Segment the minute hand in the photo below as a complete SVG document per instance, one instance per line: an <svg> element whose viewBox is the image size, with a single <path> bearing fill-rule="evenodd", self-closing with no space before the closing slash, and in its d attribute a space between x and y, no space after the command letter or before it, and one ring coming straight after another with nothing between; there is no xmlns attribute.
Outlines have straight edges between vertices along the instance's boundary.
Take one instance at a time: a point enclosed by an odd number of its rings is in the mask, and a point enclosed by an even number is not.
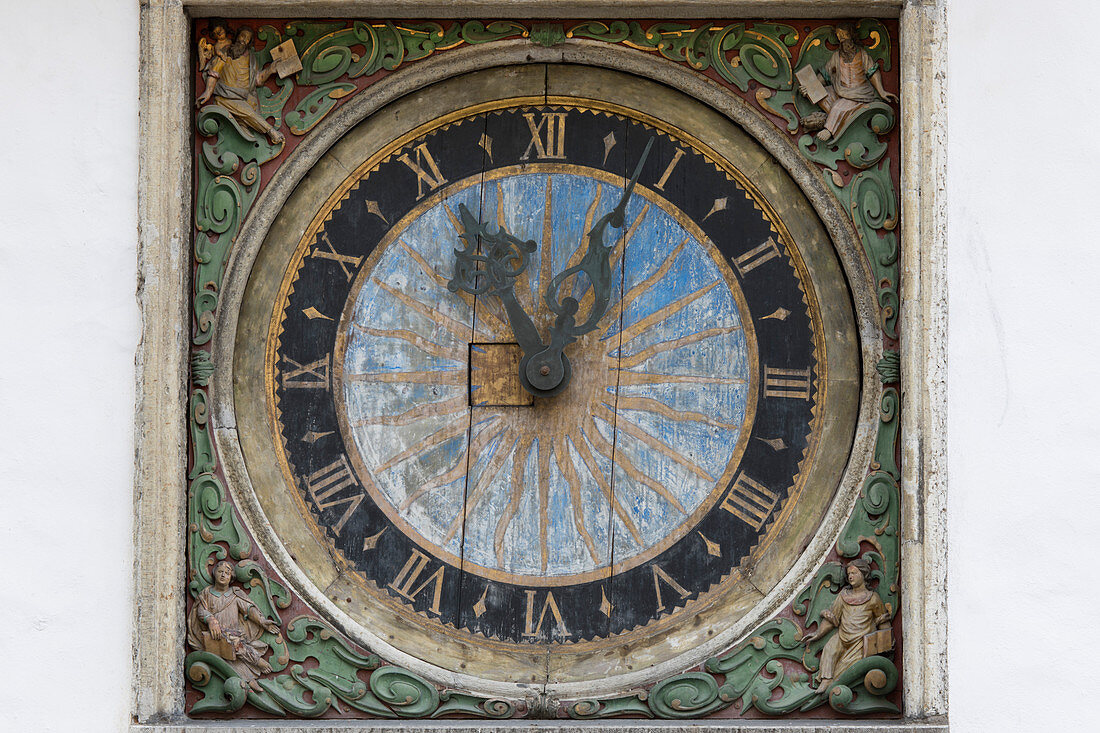
<svg viewBox="0 0 1100 733"><path fill-rule="evenodd" d="M558 315L553 329L577 337L594 330L608 308L611 295L611 267L610 258L615 245L604 245L604 238L608 225L621 229L624 224L625 210L647 158L653 143L651 138L644 150L632 176L615 208L599 219L586 236L587 249L580 262L556 275L550 282L544 293L544 299L548 307ZM567 278L583 271L592 284L595 299L587 319L583 324L573 325L572 321L577 309L577 301L571 297L566 297L563 302L558 299L560 286Z"/></svg>
<svg viewBox="0 0 1100 733"><path fill-rule="evenodd" d="M616 207L599 219L586 236L586 251L579 263L557 274L548 284L543 297L547 305L557 316L551 330L550 346L526 362L526 377L537 387L546 390L565 385L548 383L561 371L556 366L561 363L564 346L581 336L595 329L607 310L610 302L612 281L610 258L615 246L603 244L607 227L623 228L625 218L625 210L652 146L652 137L647 144ZM576 326L574 318L579 306L578 301L570 295L559 301L559 290L566 279L582 272L587 276L593 288L594 300L588 316L584 323Z"/></svg>

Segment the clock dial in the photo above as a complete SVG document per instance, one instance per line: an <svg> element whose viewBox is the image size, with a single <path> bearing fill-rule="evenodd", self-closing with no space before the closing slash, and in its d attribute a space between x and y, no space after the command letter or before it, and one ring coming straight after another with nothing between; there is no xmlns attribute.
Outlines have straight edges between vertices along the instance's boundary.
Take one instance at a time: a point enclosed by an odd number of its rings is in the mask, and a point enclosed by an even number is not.
<svg viewBox="0 0 1100 733"><path fill-rule="evenodd" d="M610 530L620 535L613 563L625 565L673 534L678 534L713 492L738 449L747 416L750 369L749 344L728 267L656 201L641 198L627 210L628 225L614 256L613 299L596 329L568 349L574 373L564 393L520 406L492 406L480 393L470 354L514 339L498 301L449 292L444 275L454 262L455 204L481 205L499 225L527 240L545 237L535 264L516 281L517 298L526 310L539 314L546 276L584 253L580 236L618 198L619 186L598 179L599 171L531 166L522 171L506 168L456 184L441 201L392 229L392 244L362 280L348 313L342 365L342 412L377 505L435 554L490 577L510 576L519 584L558 584L595 577L612 564ZM582 306L594 300L588 282L572 289ZM554 220L573 220L573 226L554 228Z"/></svg>
<svg viewBox="0 0 1100 733"><path fill-rule="evenodd" d="M262 389L241 388L242 430L251 468L271 460L289 491L259 490L262 507L309 578L346 615L410 655L435 655L444 668L498 680L537 681L558 663L567 679L599 679L623 643L667 659L683 642L716 634L755 607L793 561L833 494L853 428L859 373L830 374L834 364L854 365L855 337L846 293L822 230L804 203L774 205L749 174L757 171L775 199L777 175L755 147L743 155L720 134L717 149L698 135L709 128L685 117L684 128L623 104L581 95L470 100L456 91L446 113L419 109L414 129L368 138L340 183L319 199L307 178L295 213L272 231L292 244L258 265L237 346L251 339L261 314L266 318ZM557 389L541 392L524 387L519 372L534 350L561 348L569 370ZM272 450L252 448L250 412L257 396L265 405ZM602 275L593 256L601 242L608 248Z"/></svg>
<svg viewBox="0 0 1100 733"><path fill-rule="evenodd" d="M792 485L813 419L816 364L810 314L802 297L798 272L777 240L782 235L738 181L684 141L631 119L579 106L511 106L463 118L407 142L364 176L332 210L292 269L294 286L277 312L279 347L273 354L273 392L289 459L305 479L313 516L358 573L440 621L508 640L603 637L645 623L710 590L759 540ZM516 340L500 297L448 289L463 229L461 209L535 247L529 264L512 284L515 299L546 339L555 315L542 295L555 275L576 266L587 251L585 234L624 197L623 163L651 138L659 144L612 240L610 303L592 331L567 348L573 374L563 393L521 405L495 405L483 396L476 354ZM568 130L554 160L522 162L539 137L530 130ZM790 306L786 317L766 326L765 361L761 366L753 315L780 298ZM572 276L558 292L578 300L578 320L586 320L596 298L590 279ZM527 593L532 588L554 600L551 623L527 623ZM675 174L702 187L714 195L709 202L677 195L668 180ZM324 389L303 369L306 364L332 364ZM323 295L332 318L318 318L309 311ZM303 441L305 428L326 438ZM394 181L409 182L403 199Z"/></svg>

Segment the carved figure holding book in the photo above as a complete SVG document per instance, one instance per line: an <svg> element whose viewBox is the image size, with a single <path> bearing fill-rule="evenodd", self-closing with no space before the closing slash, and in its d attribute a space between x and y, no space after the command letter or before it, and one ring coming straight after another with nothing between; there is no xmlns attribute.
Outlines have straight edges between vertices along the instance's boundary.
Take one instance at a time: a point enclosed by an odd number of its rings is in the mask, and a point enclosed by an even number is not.
<svg viewBox="0 0 1100 733"><path fill-rule="evenodd" d="M870 564L865 560L860 559L847 564L846 572L848 582L830 608L822 612L822 618L815 632L803 638L804 645L819 640L835 629L836 631L823 648L820 661L820 681L816 691L823 694L839 674L861 659L888 651L892 648L892 636L889 627L891 615L878 593L866 586L871 574Z"/></svg>
<svg viewBox="0 0 1100 733"><path fill-rule="evenodd" d="M836 35L839 46L822 68L820 76L808 64L796 72L800 93L825 112L823 121L817 114L804 120L806 127L812 129L821 128L817 134L818 140L827 141L841 134L845 128L863 108L880 99L887 103L897 102L898 97L884 89L879 68L867 51L858 44L855 26L849 22L837 24Z"/></svg>
<svg viewBox="0 0 1100 733"><path fill-rule="evenodd" d="M205 87L195 106L201 107L211 101L228 111L243 125L267 136L273 145L285 140L283 134L268 122L260 112L257 91L278 69L276 62L269 63L260 68L252 46L254 34L250 27L240 27L232 44L225 46L216 34L225 29L224 24L215 24L212 29L215 39L214 43L200 41L199 54Z"/></svg>
<svg viewBox="0 0 1100 733"><path fill-rule="evenodd" d="M223 659L237 672L243 682L256 692L262 691L256 679L259 675L271 672L272 668L264 657L269 649L268 644L259 638L264 630L274 634L280 633L278 624L266 618L244 590L229 586L233 576L233 564L227 561L217 563L213 573L214 583L201 591L188 616L188 644L194 648L214 654Z"/></svg>

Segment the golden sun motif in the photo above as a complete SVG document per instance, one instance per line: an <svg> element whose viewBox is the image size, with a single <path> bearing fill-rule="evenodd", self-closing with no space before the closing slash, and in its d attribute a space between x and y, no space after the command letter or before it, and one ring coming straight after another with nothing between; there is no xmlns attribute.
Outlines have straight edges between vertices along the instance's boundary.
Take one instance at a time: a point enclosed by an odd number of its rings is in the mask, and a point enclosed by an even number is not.
<svg viewBox="0 0 1100 733"><path fill-rule="evenodd" d="M498 298L447 291L461 224L455 212L460 201L473 201L494 214L498 226L541 243L527 270L515 280L515 294L545 337L554 314L541 304L543 284L584 256L582 240L568 232L583 232L620 197L622 180L595 170L530 172L497 171L497 180L455 186L429 209L417 210L394 228L388 247L373 269L365 267L344 316L343 403L346 425L360 451L352 457L376 502L404 530L436 554L456 558L465 567L488 577L520 577L530 585L572 582L642 563L690 530L728 484L750 431L754 407L755 343L742 295L729 268L693 224L669 203L647 189L632 202L610 258L617 277L613 301L596 328L566 348L574 374L564 393L526 406L480 406L468 391L470 343L515 341ZM593 290L583 276L562 286L580 300L579 322L593 305ZM395 352L405 356L383 364L370 354ZM571 223L563 212L578 212Z"/></svg>

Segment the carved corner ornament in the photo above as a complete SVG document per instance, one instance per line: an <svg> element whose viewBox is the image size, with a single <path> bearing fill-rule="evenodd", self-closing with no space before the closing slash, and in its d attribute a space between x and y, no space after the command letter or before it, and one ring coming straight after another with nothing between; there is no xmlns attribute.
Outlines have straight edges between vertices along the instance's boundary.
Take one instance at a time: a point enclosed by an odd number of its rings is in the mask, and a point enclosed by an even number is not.
<svg viewBox="0 0 1100 733"><path fill-rule="evenodd" d="M191 715L260 711L273 716L419 718L453 715L486 718L539 717L588 719L620 716L687 720L715 714L785 716L827 706L844 715L894 713L899 672L893 658L900 571L899 419L901 396L897 364L898 274L898 187L887 152L896 146L892 66L896 27L868 18L849 23L682 22L586 21L570 24L472 20L439 22L199 20L196 24L196 173L188 511L188 598L186 667ZM264 557L252 558L252 542L226 487L210 424L209 381L216 366L210 352L226 264L251 206L289 152L335 108L385 74L456 47L519 39L547 47L575 38L655 54L713 78L767 116L817 169L854 226L876 286L884 359L877 365L883 386L874 451L859 496L828 560L787 608L726 651L689 670L626 696L592 699L496 699L444 688L351 643L278 581ZM297 614L285 623L279 614L292 609Z"/></svg>

